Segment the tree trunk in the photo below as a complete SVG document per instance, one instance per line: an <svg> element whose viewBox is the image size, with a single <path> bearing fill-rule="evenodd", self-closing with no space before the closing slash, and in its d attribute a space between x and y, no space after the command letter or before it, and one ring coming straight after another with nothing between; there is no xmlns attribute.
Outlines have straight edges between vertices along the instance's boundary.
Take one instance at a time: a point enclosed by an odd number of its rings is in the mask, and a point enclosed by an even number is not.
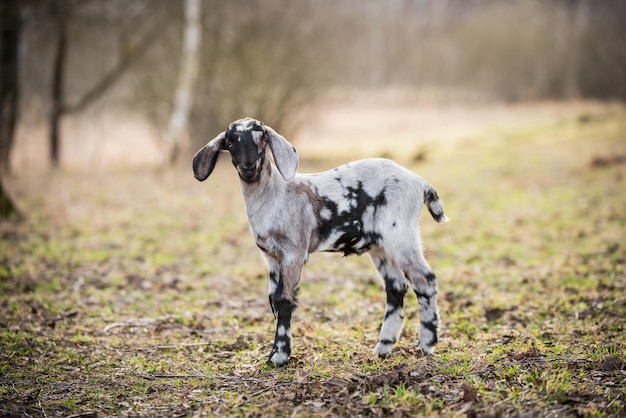
<svg viewBox="0 0 626 418"><path fill-rule="evenodd" d="M187 127L191 107L193 103L193 86L197 77L201 36L200 18L201 12L200 0L185 0L185 24L182 55L175 97L174 109L170 118L168 129L165 139L169 149L168 154L169 163L173 164L176 160L179 150L182 135Z"/></svg>
<svg viewBox="0 0 626 418"><path fill-rule="evenodd" d="M12 217L21 217L15 205L10 197L6 192L0 178L0 219L4 219Z"/></svg>
<svg viewBox="0 0 626 418"><path fill-rule="evenodd" d="M53 167L59 167L62 144L61 139L61 123L63 116L81 111L100 98L113 86L117 83L135 61L140 58L159 37L164 32L169 21L166 14L161 13L159 18L155 19L154 23L128 52L122 56L116 66L109 71L78 100L71 104L66 102L65 95L65 77L67 62L68 34L68 22L71 17L71 3L56 0L51 3L53 7L52 12L55 19L57 28L56 39L56 46L52 71L51 96L51 102L49 119L50 131L50 159Z"/></svg>
<svg viewBox="0 0 626 418"><path fill-rule="evenodd" d="M563 77L564 81L564 97L571 99L577 99L581 97L579 78L580 80L581 56L579 49L581 41L587 29L589 19L590 7L590 0L578 0L573 7L573 18L571 23L569 43L568 44L568 56L567 63Z"/></svg>
<svg viewBox="0 0 626 418"><path fill-rule="evenodd" d="M60 158L60 125L64 104L64 75L66 62L67 42L67 32L65 18L62 11L57 10L57 30L56 49L54 58L52 82L50 121L50 156L53 167L58 167Z"/></svg>
<svg viewBox="0 0 626 418"><path fill-rule="evenodd" d="M384 25L385 23L385 12L386 3L371 2L364 4L368 25L370 65L369 70L370 85L374 86L378 86L386 82L387 70L385 52L386 54L386 34Z"/></svg>
<svg viewBox="0 0 626 418"><path fill-rule="evenodd" d="M0 173L10 170L10 154L14 141L15 128L19 109L19 86L18 82L19 66L19 54L18 56L21 23L20 12L20 0L3 0L0 4L0 77Z"/></svg>

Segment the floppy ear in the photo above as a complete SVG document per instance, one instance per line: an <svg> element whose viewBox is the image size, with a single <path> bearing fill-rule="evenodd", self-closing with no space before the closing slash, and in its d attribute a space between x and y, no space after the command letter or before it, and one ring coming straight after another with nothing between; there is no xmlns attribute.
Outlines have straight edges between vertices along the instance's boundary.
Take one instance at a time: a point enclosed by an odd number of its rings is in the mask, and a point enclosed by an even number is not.
<svg viewBox="0 0 626 418"><path fill-rule="evenodd" d="M200 181L204 181L212 172L214 168L221 150L223 149L225 136L225 132L222 132L202 148L194 155L193 162L193 169L195 178Z"/></svg>
<svg viewBox="0 0 626 418"><path fill-rule="evenodd" d="M277 167L283 178L287 181L294 179L299 162L298 155L295 147L291 144L283 137L277 133L271 128L269 126L265 126L265 133Z"/></svg>

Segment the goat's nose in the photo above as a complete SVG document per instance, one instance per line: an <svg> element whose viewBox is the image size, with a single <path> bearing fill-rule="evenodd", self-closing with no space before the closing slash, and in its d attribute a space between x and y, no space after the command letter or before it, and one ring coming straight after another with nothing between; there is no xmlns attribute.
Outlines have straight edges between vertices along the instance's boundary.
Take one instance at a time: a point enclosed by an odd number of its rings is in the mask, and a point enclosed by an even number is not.
<svg viewBox="0 0 626 418"><path fill-rule="evenodd" d="M243 169L247 170L251 170L255 168L255 163L253 162L251 163L244 163L242 166Z"/></svg>

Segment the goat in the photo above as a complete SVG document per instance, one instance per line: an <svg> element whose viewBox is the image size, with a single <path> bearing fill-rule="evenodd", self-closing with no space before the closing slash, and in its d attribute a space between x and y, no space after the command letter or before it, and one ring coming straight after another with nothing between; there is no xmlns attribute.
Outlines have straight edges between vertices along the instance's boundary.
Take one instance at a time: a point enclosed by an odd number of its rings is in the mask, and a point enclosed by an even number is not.
<svg viewBox="0 0 626 418"><path fill-rule="evenodd" d="M192 160L196 180L203 181L213 172L220 151L227 150L238 173L252 235L267 261L269 272L269 301L276 322L275 340L267 361L278 366L287 365L292 350L291 319L295 307L301 273L310 253L318 251L339 252L347 255L368 253L385 283L387 305L378 342L373 351L380 356L388 356L400 335L403 324L403 300L408 288L406 281L410 282L417 296L420 308L419 346L425 354L431 355L438 340L439 320L436 277L425 260L422 252L418 228L418 219L424 202L435 221L444 222L448 220L435 190L421 177L390 160L378 158L358 160L323 173L309 174L295 174L299 162L296 148L271 128L254 119L247 118L236 121L197 152ZM273 157L275 166L267 155L268 145Z"/></svg>

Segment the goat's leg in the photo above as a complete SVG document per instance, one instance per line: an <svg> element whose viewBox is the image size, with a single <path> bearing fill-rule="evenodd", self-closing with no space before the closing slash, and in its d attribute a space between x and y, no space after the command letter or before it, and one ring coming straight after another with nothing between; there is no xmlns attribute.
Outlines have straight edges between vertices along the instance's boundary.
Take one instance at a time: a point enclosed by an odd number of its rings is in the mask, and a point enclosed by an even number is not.
<svg viewBox="0 0 626 418"><path fill-rule="evenodd" d="M288 279L289 275L293 271L278 268L278 263L270 263L270 275L269 298L270 305L275 318L276 329L274 343L271 351L268 357L268 362L277 366L283 366L287 364L292 350L292 337L290 328L292 313L295 308L295 295L297 292L297 281L295 285Z"/></svg>
<svg viewBox="0 0 626 418"><path fill-rule="evenodd" d="M292 350L292 338L290 329L292 313L296 306L283 296L282 289L283 280L279 277L277 281L276 291L269 295L270 302L275 318L276 327L274 343L271 351L268 357L268 363L272 363L278 366L283 366L287 364Z"/></svg>
<svg viewBox="0 0 626 418"><path fill-rule="evenodd" d="M420 347L425 354L431 355L438 340L439 316L439 312L437 304L437 298L438 288L435 274L433 273L420 252L413 263L405 269L407 277L412 284L414 290L418 300L420 309L420 320L419 343Z"/></svg>
<svg viewBox="0 0 626 418"><path fill-rule="evenodd" d="M407 285L402 270L387 258L382 255L376 255L372 254L372 259L384 281L386 293L386 307L385 314L380 333L379 340L374 350L374 352L380 356L385 356L390 354L393 346L398 340L402 330L404 317L403 310L404 297L407 291Z"/></svg>

